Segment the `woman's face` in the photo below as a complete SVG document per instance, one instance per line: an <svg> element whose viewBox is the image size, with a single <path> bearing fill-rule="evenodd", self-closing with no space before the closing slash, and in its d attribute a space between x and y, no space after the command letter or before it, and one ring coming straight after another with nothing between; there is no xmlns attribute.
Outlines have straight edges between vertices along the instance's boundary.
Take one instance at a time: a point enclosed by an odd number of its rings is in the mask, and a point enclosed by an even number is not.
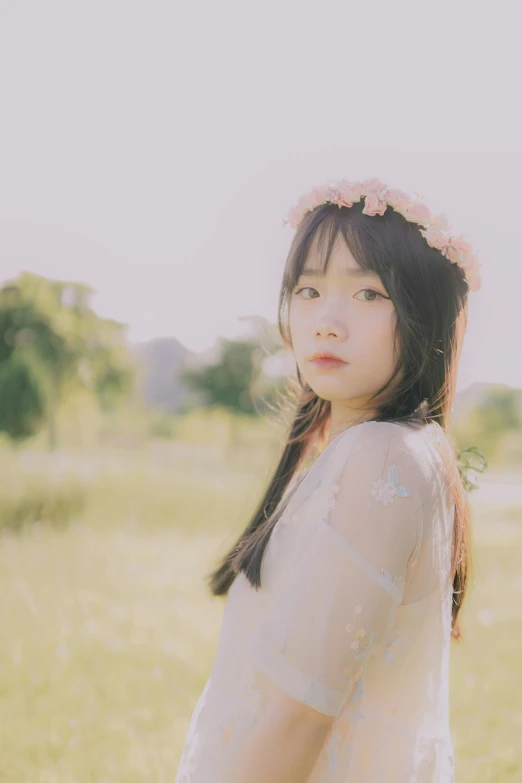
<svg viewBox="0 0 522 783"><path fill-rule="evenodd" d="M332 402L342 402L352 407L365 407L366 401L391 378L395 365L394 334L396 319L395 308L378 276L370 272L364 272L356 263L340 234L332 253L326 275L322 277L313 249L289 301L289 325L294 355L302 377L319 397ZM312 357L318 353L331 353L345 362L336 366L327 366L313 361Z"/></svg>

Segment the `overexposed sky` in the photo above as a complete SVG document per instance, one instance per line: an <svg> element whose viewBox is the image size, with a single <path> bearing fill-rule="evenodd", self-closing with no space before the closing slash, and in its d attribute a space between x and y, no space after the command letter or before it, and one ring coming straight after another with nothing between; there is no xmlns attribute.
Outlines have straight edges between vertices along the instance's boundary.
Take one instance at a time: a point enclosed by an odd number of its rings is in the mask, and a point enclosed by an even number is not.
<svg viewBox="0 0 522 783"><path fill-rule="evenodd" d="M237 317L256 313L275 321L280 278L293 231L281 222L303 191L330 179L379 177L391 186L422 195L436 212L445 210L455 231L469 237L483 264L483 291L470 295L470 323L459 376L459 388L473 381L494 381L522 386L522 265L519 227L522 222L522 124L519 105L520 12L514 2L354 2L207 0L197 3L120 0L0 0L0 282L26 270L52 277L89 282L97 291L93 304L99 313L129 323L129 336L133 341L172 335L192 350L206 350L219 334L230 336L241 331Z"/></svg>

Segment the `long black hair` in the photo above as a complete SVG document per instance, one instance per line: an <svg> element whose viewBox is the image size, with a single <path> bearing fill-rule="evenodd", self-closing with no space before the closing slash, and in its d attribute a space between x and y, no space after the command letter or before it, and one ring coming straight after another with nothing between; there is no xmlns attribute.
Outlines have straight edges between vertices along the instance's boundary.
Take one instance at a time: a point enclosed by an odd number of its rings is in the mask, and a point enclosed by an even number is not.
<svg viewBox="0 0 522 783"><path fill-rule="evenodd" d="M395 307L398 357L392 377L374 395L376 413L372 418L377 421L409 421L414 428L435 421L448 435L449 417L455 390L457 368L467 321L468 286L462 269L445 258L440 251L429 246L416 225L390 208L382 215L363 215L361 202L349 208L326 203L307 213L299 225L288 253L280 292L278 325L285 346L292 348L288 320L290 299L312 248L319 250L323 271L327 269L333 247L338 237L342 237L358 266L379 276ZM293 419L277 466L265 492L249 523L234 545L209 576L210 591L215 595L225 595L239 573L243 572L254 588L259 589L263 554L273 529L289 499L280 504L287 486L315 444L324 444L330 421L330 402L319 397L296 371L300 386L295 403ZM471 566L469 505L456 469L454 450L449 454L443 455L449 472L455 507L451 577L453 588L453 638L462 637L458 617L463 602Z"/></svg>

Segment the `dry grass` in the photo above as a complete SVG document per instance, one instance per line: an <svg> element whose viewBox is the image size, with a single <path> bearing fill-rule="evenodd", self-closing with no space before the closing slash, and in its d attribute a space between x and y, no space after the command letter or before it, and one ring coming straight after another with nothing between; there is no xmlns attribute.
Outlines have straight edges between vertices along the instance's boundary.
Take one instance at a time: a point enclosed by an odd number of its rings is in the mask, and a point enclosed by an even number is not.
<svg viewBox="0 0 522 783"><path fill-rule="evenodd" d="M70 524L33 523L15 532L6 528L0 538L0 783L172 783L191 712L212 666L224 603L209 598L202 578L245 521L260 492L273 454L273 443L261 441L254 450L241 446L225 455L220 448L196 444L164 444L136 454L102 453L67 457L56 470L58 457L22 454L12 469L13 478L21 472L56 483L72 481L70 471L80 477L86 500ZM476 582L465 612L466 641L454 647L452 662L452 727L457 757L458 783L513 783L522 779L522 762L519 739L522 729L522 618L520 610L522 595L522 508L474 503ZM1 498L11 497L5 482Z"/></svg>

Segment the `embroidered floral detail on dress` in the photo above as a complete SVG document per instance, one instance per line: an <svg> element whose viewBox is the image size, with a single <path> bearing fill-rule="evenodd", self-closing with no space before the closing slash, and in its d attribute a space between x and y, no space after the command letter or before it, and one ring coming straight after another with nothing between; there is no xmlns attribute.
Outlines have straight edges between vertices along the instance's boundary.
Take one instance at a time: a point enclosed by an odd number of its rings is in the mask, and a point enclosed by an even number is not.
<svg viewBox="0 0 522 783"><path fill-rule="evenodd" d="M395 658L389 648L398 640L398 635L391 636L385 642L377 643L377 633L374 629L368 636L366 647L361 646L361 641L366 640L367 632L363 627L357 627L357 622L355 615L360 615L364 609L358 604L354 610L354 620L345 626L345 631L354 637L349 648L354 651L354 656L356 664L345 669L344 672L349 681L349 685L354 688L348 703L353 703L359 700L363 692L365 670L367 659L371 656L377 656L382 654L389 664L395 664ZM396 577L394 581L384 567L381 572L397 585L402 584L402 577Z"/></svg>
<svg viewBox="0 0 522 783"><path fill-rule="evenodd" d="M373 487L371 491L371 495L375 496L377 502L381 502L385 505L394 502L394 496L407 497L411 495L410 491L406 487L399 484L398 472L396 466L392 465L388 471L388 481L381 479L373 482Z"/></svg>
<svg viewBox="0 0 522 783"><path fill-rule="evenodd" d="M377 635L375 630L371 632L368 639L368 647L361 647L361 640L365 639L367 635L367 631L362 627L357 627L358 622L355 616L362 614L363 610L362 605L357 605L354 609L354 620L346 625L345 629L347 633L353 635L354 639L350 644L350 649L354 651L355 655L355 661L360 665L350 666L343 671L348 678L349 684L353 689L348 703L355 703L361 698L364 688L364 680L365 664L361 663L371 654L373 655L377 653L375 643Z"/></svg>
<svg viewBox="0 0 522 783"><path fill-rule="evenodd" d="M363 660L370 654L374 653L374 647L377 635L375 631L372 631L369 638L369 643L367 647L363 648L361 652L356 656L356 660L359 661Z"/></svg>
<svg viewBox="0 0 522 783"><path fill-rule="evenodd" d="M357 640L361 639L365 636L366 632L364 628L360 628L356 629L357 621L354 616L353 621L345 626L345 629L348 634L354 634ZM362 606L358 605L354 609L354 615L359 615L363 612ZM355 641L351 645L353 649L357 649L359 645L359 641Z"/></svg>

